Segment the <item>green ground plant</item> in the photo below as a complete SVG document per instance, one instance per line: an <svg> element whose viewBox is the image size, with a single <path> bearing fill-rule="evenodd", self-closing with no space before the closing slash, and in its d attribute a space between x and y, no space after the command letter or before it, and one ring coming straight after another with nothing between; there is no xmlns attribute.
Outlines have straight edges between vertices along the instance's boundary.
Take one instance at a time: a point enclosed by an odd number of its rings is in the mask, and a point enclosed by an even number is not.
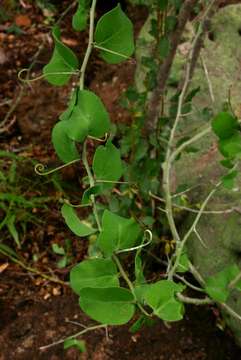
<svg viewBox="0 0 241 360"><path fill-rule="evenodd" d="M62 339L41 349L64 342L65 348L75 346L84 351L83 340L78 340L85 332L110 325L124 325L134 318L131 331L135 331L155 318L168 322L181 320L185 312L185 303L199 305L216 303L241 321L240 316L227 306L226 301L232 288L241 289L240 268L235 264L204 281L187 257L186 243L191 233L196 232L196 226L208 203L219 187L232 188L237 174L237 164L241 154L239 121L229 108L218 114L191 137L176 140L177 128L191 110L192 100L199 89L188 90L192 76L193 60L196 55L197 45L204 31L206 19L216 2L181 1L154 1L152 10L157 12L156 20L152 21L151 32L156 40L151 57L142 59L148 70L145 79L146 91L140 94L136 89L128 90L125 102L136 105L132 108L135 119L129 130L122 128L121 150L115 144L115 128L111 124L109 115L100 98L85 87L85 72L92 52L95 48L106 64L117 64L131 58L135 49L132 23L119 5L102 16L95 25L96 0L92 1L90 9L84 0L79 0L78 8L73 19L73 28L77 31L84 30L89 18L89 39L87 49L81 65L73 51L61 42L61 32L58 26L53 27L54 51L50 61L43 69L43 76L51 85L60 86L67 84L72 76L78 77L78 85L71 94L67 110L61 114L52 132L52 141L57 155L64 164L57 169L82 161L86 172L88 188L84 191L80 205L72 205L70 201L64 201L61 212L67 225L73 233L81 238L89 237L93 245L89 258L74 266L70 273L70 286L78 296L81 310L98 323L81 331L66 339ZM226 173L214 187L197 209L193 209L196 214L190 228L181 236L176 222L174 208L188 206L181 197L175 202L187 189L181 189L179 194L171 194L171 174L175 163L184 151L190 151L194 144L212 131L217 135L220 151L224 157L222 164L227 169ZM167 112L165 102L169 71L185 24L183 17L191 6L203 5L197 20L181 85L170 99ZM151 255L149 250L159 235L158 224L165 224L172 236L175 249L164 260L155 256L166 268L157 281L151 282L145 269L143 259ZM88 207L93 215L85 220L79 218L76 207ZM164 202L164 215L156 221L156 199ZM93 158L88 151L89 141L97 143ZM184 275L190 271L198 283L190 283ZM188 287L197 292L198 297L190 297L186 294ZM49 174L42 165L38 165L35 170L42 174ZM124 266L126 255L133 265L127 271ZM118 185L121 201L111 191ZM137 193L144 205L138 209L136 198ZM122 154L128 162L123 162Z"/></svg>

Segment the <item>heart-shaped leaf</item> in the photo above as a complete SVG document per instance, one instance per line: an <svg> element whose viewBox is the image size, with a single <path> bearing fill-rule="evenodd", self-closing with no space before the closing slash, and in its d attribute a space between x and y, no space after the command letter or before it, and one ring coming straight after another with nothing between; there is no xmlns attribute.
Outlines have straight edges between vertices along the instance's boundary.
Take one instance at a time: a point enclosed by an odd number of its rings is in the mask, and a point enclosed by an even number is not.
<svg viewBox="0 0 241 360"><path fill-rule="evenodd" d="M120 5L117 5L116 7L101 17L97 24L95 34L95 42L97 46L101 47L114 52L124 55L122 56L108 52L104 50L101 50L101 57L108 63L114 64L124 61L125 57L129 57L133 54L134 50L134 45L133 26L130 20L121 9Z"/></svg>
<svg viewBox="0 0 241 360"><path fill-rule="evenodd" d="M93 161L93 168L96 180L112 181L114 183L100 183L102 190L111 189L115 185L114 182L119 180L122 175L123 171L121 159L120 152L109 140L104 147L103 145L98 147L95 153Z"/></svg>
<svg viewBox="0 0 241 360"><path fill-rule="evenodd" d="M54 40L55 46L54 51L52 57L50 61L43 69L43 73L46 80L50 83L54 85L59 86L66 84L74 71L78 68L78 60L74 52L61 42L60 37L60 30L58 26L54 26L52 33Z"/></svg>
<svg viewBox="0 0 241 360"><path fill-rule="evenodd" d="M85 288L80 291L80 297L79 304L82 310L89 316L94 320L104 324L111 325L121 325L126 323L133 317L135 310L134 302L134 298L130 291L124 288L114 287L109 288Z"/></svg>
<svg viewBox="0 0 241 360"><path fill-rule="evenodd" d="M92 92L87 90L83 90L78 92L78 96L77 104L73 107L71 115L68 120L68 128L67 133L70 138L75 141L82 142L87 135L95 137L101 137L105 135L109 131L110 127L110 122L109 115L104 106L100 98Z"/></svg>
<svg viewBox="0 0 241 360"><path fill-rule="evenodd" d="M185 286L181 284L177 284L172 281L166 280L162 280L148 286L145 290L144 294L144 298L146 302L153 310L155 315L165 321L177 321L183 318L184 311L184 307L183 303L179 301L175 298L175 294L184 290Z"/></svg>
<svg viewBox="0 0 241 360"><path fill-rule="evenodd" d="M59 121L61 122L56 123L52 131L52 140L54 147L55 150L59 158L65 163L67 163L75 160L79 158L80 158L80 156L75 145L74 141L71 140L68 136L66 132L67 132L67 126L68 128L67 122L63 121Z"/></svg>
<svg viewBox="0 0 241 360"><path fill-rule="evenodd" d="M74 234L78 236L83 237L88 236L96 232L97 230L93 228L88 224L81 221L80 220L75 211L74 208L67 204L64 204L61 209L62 216L63 216L67 225Z"/></svg>
<svg viewBox="0 0 241 360"><path fill-rule="evenodd" d="M80 294L80 290L87 287L95 288L110 287L118 287L119 285L118 274L116 266L112 260L106 259L90 259L81 262L72 269L70 273L70 282L71 286L75 293Z"/></svg>
<svg viewBox="0 0 241 360"><path fill-rule="evenodd" d="M136 245L139 238L140 241L141 230L140 226L136 223L134 219L127 219L113 213L108 210L105 210L102 219L102 230L97 240L97 244L105 256L110 256L116 251L120 250L127 249Z"/></svg>

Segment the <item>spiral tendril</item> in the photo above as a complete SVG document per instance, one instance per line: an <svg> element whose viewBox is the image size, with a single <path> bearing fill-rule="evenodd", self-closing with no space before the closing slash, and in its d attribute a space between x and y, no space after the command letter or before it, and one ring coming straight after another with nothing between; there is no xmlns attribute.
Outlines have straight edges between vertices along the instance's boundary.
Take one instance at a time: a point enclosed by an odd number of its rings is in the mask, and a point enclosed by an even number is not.
<svg viewBox="0 0 241 360"><path fill-rule="evenodd" d="M34 169L37 174L41 176L45 176L53 173L58 171L62 169L79 161L80 161L80 159L76 159L70 162L60 166L54 169L53 169L46 171L45 170L45 166L43 164L39 163L35 165Z"/></svg>

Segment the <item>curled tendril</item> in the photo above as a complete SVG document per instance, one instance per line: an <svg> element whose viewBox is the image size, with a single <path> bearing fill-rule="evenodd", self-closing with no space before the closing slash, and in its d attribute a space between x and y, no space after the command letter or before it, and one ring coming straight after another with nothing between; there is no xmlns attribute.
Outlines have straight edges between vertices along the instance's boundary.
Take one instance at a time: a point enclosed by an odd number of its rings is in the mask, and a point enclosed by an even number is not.
<svg viewBox="0 0 241 360"><path fill-rule="evenodd" d="M18 79L23 82L26 83L31 83L37 81L46 77L47 76L43 74L34 78L30 79L21 77L23 76L21 75L26 72L28 74L30 69L24 68L18 72ZM55 72L51 73L51 72L46 75L70 75L79 74L79 72L77 71L73 71L69 72Z"/></svg>
<svg viewBox="0 0 241 360"><path fill-rule="evenodd" d="M41 176L45 176L51 174L60 170L66 167L79 161L80 161L80 159L76 159L70 162L60 166L56 168L51 170L45 171L45 166L43 164L39 163L35 165L34 169L37 174Z"/></svg>
<svg viewBox="0 0 241 360"><path fill-rule="evenodd" d="M78 205L73 204L67 199L61 199L60 202L66 204L71 207L76 208L80 208L92 206L92 205L91 203L87 204L76 204Z"/></svg>
<svg viewBox="0 0 241 360"><path fill-rule="evenodd" d="M101 138L94 137L89 135L88 138L91 139L101 142L106 142L108 138L108 133L105 133L105 137L103 139Z"/></svg>
<svg viewBox="0 0 241 360"><path fill-rule="evenodd" d="M152 241L153 237L152 232L148 229L147 228L144 232L144 237L142 243L138 246L136 246L134 247L121 250L120 249L117 253L116 251L117 254L121 253L126 252L137 250L139 250L143 248L144 247L148 246ZM146 234L148 234L148 238L147 236ZM144 241L147 240L146 242Z"/></svg>

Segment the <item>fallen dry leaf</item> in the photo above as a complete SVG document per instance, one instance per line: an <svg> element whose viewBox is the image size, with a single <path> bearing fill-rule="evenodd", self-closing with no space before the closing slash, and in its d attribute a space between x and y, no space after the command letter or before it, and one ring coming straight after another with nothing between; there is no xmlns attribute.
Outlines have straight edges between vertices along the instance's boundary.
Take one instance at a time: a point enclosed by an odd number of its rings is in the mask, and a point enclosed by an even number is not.
<svg viewBox="0 0 241 360"><path fill-rule="evenodd" d="M22 27L29 27L31 24L31 19L26 15L17 15L15 18L15 22L17 26Z"/></svg>
<svg viewBox="0 0 241 360"><path fill-rule="evenodd" d="M3 263L5 264L0 264L0 274L4 271L6 270L9 265L8 263Z"/></svg>

